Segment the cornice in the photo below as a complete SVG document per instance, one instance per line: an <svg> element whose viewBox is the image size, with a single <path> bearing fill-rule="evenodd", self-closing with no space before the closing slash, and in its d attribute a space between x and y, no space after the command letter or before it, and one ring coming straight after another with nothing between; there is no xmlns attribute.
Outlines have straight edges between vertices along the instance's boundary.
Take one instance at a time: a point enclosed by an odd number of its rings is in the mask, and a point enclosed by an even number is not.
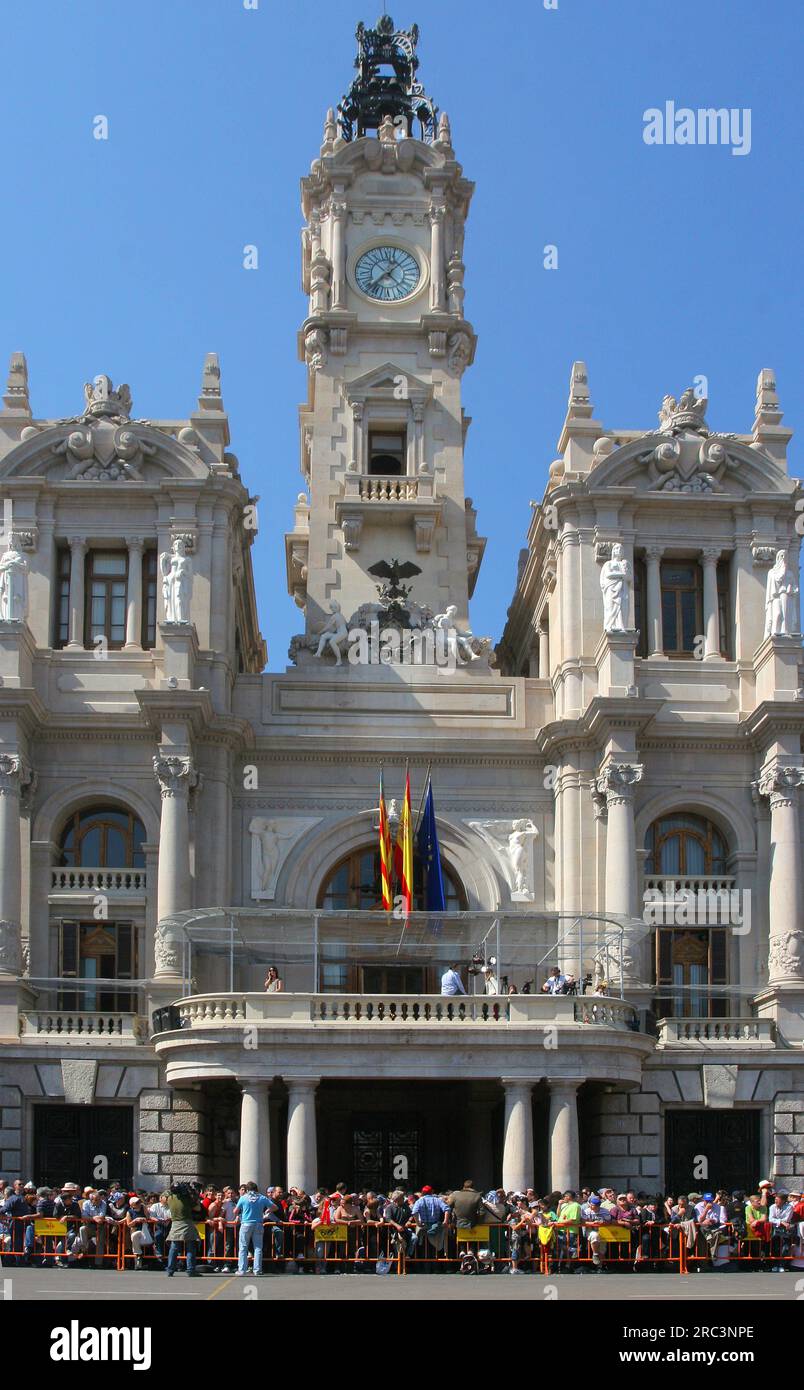
<svg viewBox="0 0 804 1390"><path fill-rule="evenodd" d="M6 721L17 720L28 736L38 733L50 721L50 714L37 692L31 688L10 688L0 687L0 720Z"/></svg>

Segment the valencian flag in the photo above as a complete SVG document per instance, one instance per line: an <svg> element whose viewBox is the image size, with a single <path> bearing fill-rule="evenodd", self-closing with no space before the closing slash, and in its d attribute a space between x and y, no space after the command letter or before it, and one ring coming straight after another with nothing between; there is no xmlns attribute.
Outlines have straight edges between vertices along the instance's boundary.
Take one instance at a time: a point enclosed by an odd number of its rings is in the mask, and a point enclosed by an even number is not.
<svg viewBox="0 0 804 1390"><path fill-rule="evenodd" d="M422 867L422 875L426 910L444 912L445 908L445 898L433 796L432 782L429 777L424 808L417 836L417 846Z"/></svg>
<svg viewBox="0 0 804 1390"><path fill-rule="evenodd" d="M398 891L403 900L406 915L412 911L413 881L413 842L410 785L409 770L406 769L405 789L402 809L400 817L394 856L394 865L397 879Z"/></svg>
<svg viewBox="0 0 804 1390"><path fill-rule="evenodd" d="M382 900L383 909L389 911L393 909L392 876L392 858L390 828L384 794L383 774L381 769L380 774L379 814L380 856L381 874Z"/></svg>

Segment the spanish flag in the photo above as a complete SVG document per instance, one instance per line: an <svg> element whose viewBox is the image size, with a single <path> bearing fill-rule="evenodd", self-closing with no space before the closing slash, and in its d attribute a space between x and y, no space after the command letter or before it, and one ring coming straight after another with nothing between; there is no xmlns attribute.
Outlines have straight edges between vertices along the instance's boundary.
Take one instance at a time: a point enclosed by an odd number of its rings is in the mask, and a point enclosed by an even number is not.
<svg viewBox="0 0 804 1390"><path fill-rule="evenodd" d="M394 859L398 888L404 904L405 916L412 911L413 881L413 841L409 769L406 769L405 793L399 823Z"/></svg>
<svg viewBox="0 0 804 1390"><path fill-rule="evenodd" d="M393 898L391 878L392 872L391 862L392 858L390 830L384 794L383 775L381 768L380 774L379 819L380 855L382 899L383 910L391 911L393 907Z"/></svg>

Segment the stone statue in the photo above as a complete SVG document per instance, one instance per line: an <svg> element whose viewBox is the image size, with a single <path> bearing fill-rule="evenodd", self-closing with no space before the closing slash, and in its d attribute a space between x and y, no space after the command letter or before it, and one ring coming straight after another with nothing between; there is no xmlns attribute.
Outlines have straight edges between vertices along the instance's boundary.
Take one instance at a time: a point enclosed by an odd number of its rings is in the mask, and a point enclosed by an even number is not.
<svg viewBox="0 0 804 1390"><path fill-rule="evenodd" d="M176 537L172 544L171 552L164 552L159 556L160 571L162 575L162 590L164 603L165 621L169 623L190 624L190 604L192 588L192 564L187 554L187 542L181 537Z"/></svg>
<svg viewBox="0 0 804 1390"><path fill-rule="evenodd" d="M443 630L447 635L448 652L456 658L460 655L465 662L478 660L479 656L473 649L472 643L474 639L471 630L461 631L455 627L455 617L457 610L456 605L449 605L444 613L435 615L432 621L432 626L436 631Z"/></svg>
<svg viewBox="0 0 804 1390"><path fill-rule="evenodd" d="M278 821L261 817L254 817L249 824L249 832L257 843L255 882L253 886L258 888L261 893L270 892L279 863L282 839L293 839L297 833L295 820L284 830Z"/></svg>
<svg viewBox="0 0 804 1390"><path fill-rule="evenodd" d="M765 637L773 635L789 635L793 632L795 606L794 597L800 591L794 574L787 562L787 552L783 548L777 550L774 564L769 573L766 586L765 613Z"/></svg>
<svg viewBox="0 0 804 1390"><path fill-rule="evenodd" d="M527 842L537 839L540 832L530 819L468 822L494 849L505 864L513 901L532 901L534 896L533 888L531 858Z"/></svg>
<svg viewBox="0 0 804 1390"><path fill-rule="evenodd" d="M0 561L0 620L11 622L24 622L27 616L28 606L28 562L19 547L20 542L17 534L10 532L9 536L8 547Z"/></svg>
<svg viewBox="0 0 804 1390"><path fill-rule="evenodd" d="M616 542L612 547L610 559L603 564L600 579L604 607L603 620L604 630L610 632L623 632L628 630L629 602L630 598L631 568L629 562L623 557L623 546Z"/></svg>
<svg viewBox="0 0 804 1390"><path fill-rule="evenodd" d="M333 599L330 603L330 611L331 615L321 632L315 654L316 658L321 659L327 647L334 654L336 665L342 665L342 645L348 638L349 632L347 623L342 614L340 603Z"/></svg>

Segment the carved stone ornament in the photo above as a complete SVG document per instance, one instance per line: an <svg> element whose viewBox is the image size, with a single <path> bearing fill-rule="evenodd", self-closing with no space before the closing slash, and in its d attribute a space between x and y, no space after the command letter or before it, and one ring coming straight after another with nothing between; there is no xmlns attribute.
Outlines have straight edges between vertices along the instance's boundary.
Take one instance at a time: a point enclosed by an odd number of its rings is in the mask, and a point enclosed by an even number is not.
<svg viewBox="0 0 804 1390"><path fill-rule="evenodd" d="M447 363L449 371L460 378L468 365L471 357L471 339L468 333L460 330L449 336L448 345L448 358Z"/></svg>
<svg viewBox="0 0 804 1390"><path fill-rule="evenodd" d="M795 803L797 790L804 784L804 767L775 765L761 772L757 782L757 790L760 797L769 797L772 808Z"/></svg>
<svg viewBox="0 0 804 1390"><path fill-rule="evenodd" d="M605 796L607 805L609 806L632 801L635 787L642 779L644 769L642 765L622 763L612 763L597 776L596 787L598 795Z"/></svg>
<svg viewBox="0 0 804 1390"><path fill-rule="evenodd" d="M181 952L179 940L165 924L159 924L156 929L154 939L154 952L155 964L157 973L179 973Z"/></svg>
<svg viewBox="0 0 804 1390"><path fill-rule="evenodd" d="M705 417L708 402L706 397L698 397L693 388L687 388L677 401L671 394L664 397L658 418L660 431L673 435L688 431L696 432L704 435L708 434Z"/></svg>
<svg viewBox="0 0 804 1390"><path fill-rule="evenodd" d="M600 583L603 600L603 629L608 632L624 632L629 630L630 595L632 576L630 562L624 557L622 544L616 542L612 543L610 558L603 563L600 575Z"/></svg>
<svg viewBox="0 0 804 1390"><path fill-rule="evenodd" d="M153 760L153 768L163 798L182 796L200 785L200 776L194 766L192 759L188 756L170 755L166 756L156 755Z"/></svg>
<svg viewBox="0 0 804 1390"><path fill-rule="evenodd" d="M143 459L156 453L156 447L130 426L131 396L127 384L114 390L110 377L102 375L84 387L86 405L84 414L73 422L78 426L52 447L54 454L65 456L70 468L66 476L67 480L116 481L120 479L142 480L140 469Z"/></svg>
<svg viewBox="0 0 804 1390"><path fill-rule="evenodd" d="M305 348L305 359L310 369L314 371L322 370L326 366L327 358L327 339L325 331L319 328L309 330L305 336L304 344Z"/></svg>
<svg viewBox="0 0 804 1390"><path fill-rule="evenodd" d="M26 761L17 754L0 754L0 796L7 795L21 795L31 786L34 775Z"/></svg>
<svg viewBox="0 0 804 1390"><path fill-rule="evenodd" d="M513 901L530 902L534 900L532 844L539 835L537 827L528 819L468 821L468 825L477 832L494 851L504 868Z"/></svg>
<svg viewBox="0 0 804 1390"><path fill-rule="evenodd" d="M769 975L772 980L791 978L799 981L804 978L804 930L788 930L779 935L774 935L770 938L768 955Z"/></svg>
<svg viewBox="0 0 804 1390"><path fill-rule="evenodd" d="M251 843L251 899L269 901L274 899L280 871L290 851L302 836L320 822L321 817L260 816L252 817L248 827Z"/></svg>
<svg viewBox="0 0 804 1390"><path fill-rule="evenodd" d="M9 535L7 548L0 558L0 621L22 623L26 620L28 613L28 577L29 565L22 551L19 535L12 531Z"/></svg>

